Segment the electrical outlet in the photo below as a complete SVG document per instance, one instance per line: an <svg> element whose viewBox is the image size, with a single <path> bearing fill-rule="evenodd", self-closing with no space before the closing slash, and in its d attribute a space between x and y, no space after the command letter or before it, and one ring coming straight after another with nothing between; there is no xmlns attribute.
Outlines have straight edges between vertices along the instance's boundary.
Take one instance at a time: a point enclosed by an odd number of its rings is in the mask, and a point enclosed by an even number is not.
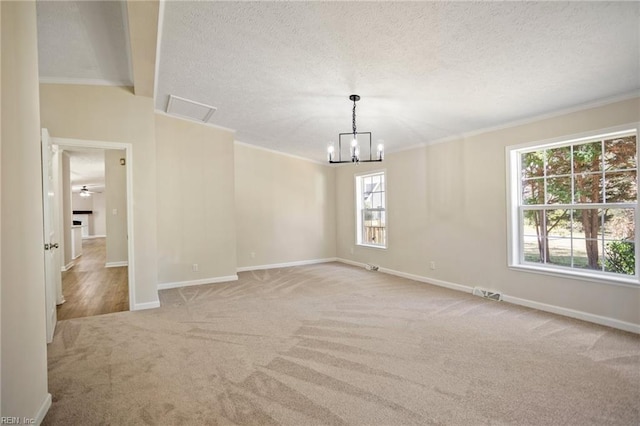
<svg viewBox="0 0 640 426"><path fill-rule="evenodd" d="M199 265L197 264L193 264L192 267L192 271L194 272L198 272L199 270Z"/></svg>
<svg viewBox="0 0 640 426"><path fill-rule="evenodd" d="M435 261L430 261L429 265L431 270L435 270L436 269L436 265Z"/></svg>
<svg viewBox="0 0 640 426"><path fill-rule="evenodd" d="M350 253L353 254L354 254L354 249L352 246L350 249Z"/></svg>
<svg viewBox="0 0 640 426"><path fill-rule="evenodd" d="M255 258L255 254L256 256L255 252L251 252L250 255L252 259Z"/></svg>

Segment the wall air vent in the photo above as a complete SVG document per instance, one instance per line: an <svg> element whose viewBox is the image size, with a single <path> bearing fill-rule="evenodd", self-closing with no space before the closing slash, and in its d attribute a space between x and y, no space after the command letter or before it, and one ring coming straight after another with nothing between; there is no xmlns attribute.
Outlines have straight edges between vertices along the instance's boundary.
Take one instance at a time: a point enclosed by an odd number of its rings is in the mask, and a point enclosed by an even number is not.
<svg viewBox="0 0 640 426"><path fill-rule="evenodd" d="M478 296L492 300L497 301L501 301L502 299L502 295L501 293L492 291L477 287L476 286L473 290L472 294Z"/></svg>
<svg viewBox="0 0 640 426"><path fill-rule="evenodd" d="M166 112L168 114L182 117L205 123L207 123L217 108L173 95L169 95Z"/></svg>

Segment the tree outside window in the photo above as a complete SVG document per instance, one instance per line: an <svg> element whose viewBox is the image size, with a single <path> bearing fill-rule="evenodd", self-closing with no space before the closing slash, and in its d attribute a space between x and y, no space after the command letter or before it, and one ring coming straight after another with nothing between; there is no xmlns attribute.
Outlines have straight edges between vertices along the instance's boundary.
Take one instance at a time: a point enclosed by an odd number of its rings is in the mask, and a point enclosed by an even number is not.
<svg viewBox="0 0 640 426"><path fill-rule="evenodd" d="M519 151L519 179L520 239L522 259L525 263L533 263L627 275L636 275L636 240L637 180L637 142L635 133L631 133L591 139L577 143Z"/></svg>

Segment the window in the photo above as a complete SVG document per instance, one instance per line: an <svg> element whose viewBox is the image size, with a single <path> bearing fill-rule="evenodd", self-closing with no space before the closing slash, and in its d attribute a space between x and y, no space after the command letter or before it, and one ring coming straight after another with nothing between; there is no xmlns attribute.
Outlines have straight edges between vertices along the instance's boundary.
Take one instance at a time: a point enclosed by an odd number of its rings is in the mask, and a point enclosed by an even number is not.
<svg viewBox="0 0 640 426"><path fill-rule="evenodd" d="M638 268L636 260L638 256L637 141L637 130L613 133L525 148L509 147L510 204L510 265L514 266L618 281L638 283Z"/></svg>
<svg viewBox="0 0 640 426"><path fill-rule="evenodd" d="M386 230L386 211L385 172L377 172L370 174L356 176L356 204L357 240L357 244L367 246L386 248L387 241Z"/></svg>

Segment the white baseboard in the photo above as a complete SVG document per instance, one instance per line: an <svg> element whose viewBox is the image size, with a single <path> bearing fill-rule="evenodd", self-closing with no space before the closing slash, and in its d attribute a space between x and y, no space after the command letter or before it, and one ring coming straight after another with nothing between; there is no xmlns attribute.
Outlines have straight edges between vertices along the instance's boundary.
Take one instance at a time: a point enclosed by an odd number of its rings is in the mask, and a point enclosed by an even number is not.
<svg viewBox="0 0 640 426"><path fill-rule="evenodd" d="M471 293L474 288L471 287L436 279L421 276L417 275L380 267L378 272L381 272L396 276L439 286L467 293ZM354 266L365 268L366 264L349 260L348 259L338 258L337 261Z"/></svg>
<svg viewBox="0 0 640 426"><path fill-rule="evenodd" d="M43 402L37 412L35 418L34 416L35 424L36 425L40 425L44 419L44 418L51 406L52 402L52 395L49 393L47 393Z"/></svg>
<svg viewBox="0 0 640 426"><path fill-rule="evenodd" d="M121 267L128 266L128 261L120 261L116 262L106 262L105 264L105 268L117 267Z"/></svg>
<svg viewBox="0 0 640 426"><path fill-rule="evenodd" d="M82 239L89 239L102 238L106 238L106 235L90 235L88 236L83 236Z"/></svg>
<svg viewBox="0 0 640 426"><path fill-rule="evenodd" d="M194 280L177 282L161 283L157 285L157 289L160 290L185 287L199 285L219 283L224 282L235 281L239 280L237 275L232 275L230 276L226 276L216 277Z"/></svg>
<svg viewBox="0 0 640 426"><path fill-rule="evenodd" d="M638 334L640 334L640 325L627 322L611 318L585 312L543 303L506 295L503 295L503 301L514 304L532 308L569 317L610 327Z"/></svg>
<svg viewBox="0 0 640 426"><path fill-rule="evenodd" d="M380 268L379 271L385 273L426 283L431 284L442 287L467 293L472 293L473 287L463 285L450 282L427 277L420 276L416 275L393 270L385 268Z"/></svg>
<svg viewBox="0 0 640 426"><path fill-rule="evenodd" d="M354 266L364 268L366 264L364 263L354 261L342 258L336 258L336 259L338 262Z"/></svg>
<svg viewBox="0 0 640 426"><path fill-rule="evenodd" d="M136 303L133 308L134 311L150 309L159 308L160 304L159 300L155 300L157 301L142 303Z"/></svg>
<svg viewBox="0 0 640 426"><path fill-rule="evenodd" d="M503 301L506 302L539 310L582 320L638 334L640 334L640 325L612 318L567 308L519 298L503 294ZM473 289L472 287L407 273L381 267L379 271L385 273L447 288L468 293L472 293ZM364 268L365 264L341 258L337 261L347 264Z"/></svg>
<svg viewBox="0 0 640 426"><path fill-rule="evenodd" d="M66 265L62 266L61 267L61 272L65 272L72 268L74 266L74 262L71 262Z"/></svg>
<svg viewBox="0 0 640 426"><path fill-rule="evenodd" d="M248 271L270 269L290 267L308 265L314 264L332 262L340 260L334 257L335 258L315 259L289 262L274 264L259 265L253 266L238 267L236 272L244 272Z"/></svg>

